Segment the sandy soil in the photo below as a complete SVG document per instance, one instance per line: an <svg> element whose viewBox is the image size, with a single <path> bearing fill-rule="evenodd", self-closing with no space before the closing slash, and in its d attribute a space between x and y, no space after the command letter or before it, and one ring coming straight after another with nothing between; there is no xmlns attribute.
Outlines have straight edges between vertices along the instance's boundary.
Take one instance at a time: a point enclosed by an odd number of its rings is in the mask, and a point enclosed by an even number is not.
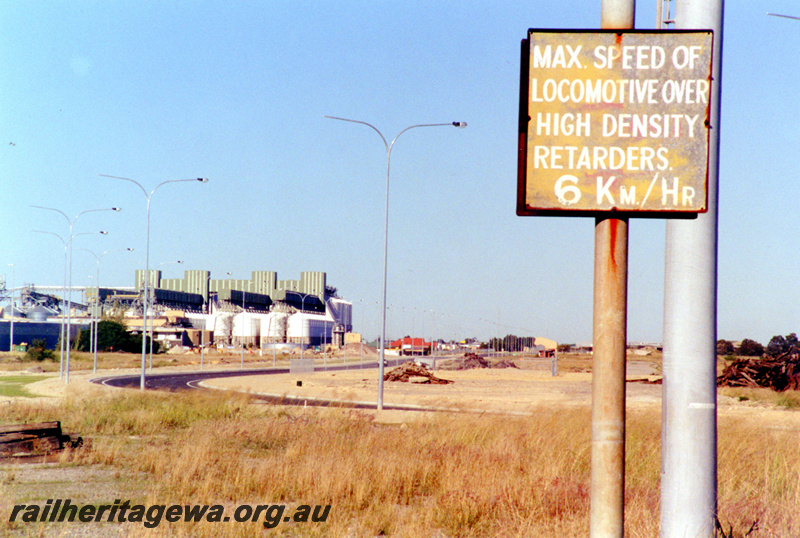
<svg viewBox="0 0 800 538"><path fill-rule="evenodd" d="M498 369L476 369L460 371L435 371L437 377L454 381L451 385L442 385L384 382L384 405L399 404L438 408L467 409L481 411L529 412L542 405L591 405L591 373L566 373L553 378L550 373L536 370ZM378 378L377 369L340 372L317 371L312 374L285 374L209 380L203 383L205 387L238 390L259 394L280 395L299 398L330 399L373 403L377 400ZM629 401L659 405L660 386L637 384L629 387Z"/></svg>
<svg viewBox="0 0 800 538"><path fill-rule="evenodd" d="M384 406L399 404L441 409L522 414L532 413L542 406L591 406L592 373L583 372L566 372L553 377L549 370L549 361L526 369L480 369L460 371L436 370L435 375L455 382L447 385L419 384L392 382L384 382ZM375 404L377 398L378 382L376 369L370 369L341 372L326 372L318 370L311 374L285 374L209 380L202 384L208 388L243 391L252 393L313 399L332 399ZM800 412L778 409L773 405L749 401L741 401L719 394L718 399L718 415L722 425L727 420L753 420L763 426L779 430L800 431ZM658 379L651 362L629 360L626 390L626 405L629 412L638 409L651 409L660 414L662 390L661 384L646 384L635 381ZM380 413L371 412L380 422L400 422L422 417L425 413L385 410Z"/></svg>
<svg viewBox="0 0 800 538"><path fill-rule="evenodd" d="M533 412L541 406L590 406L592 375L587 372L561 372L555 378L550 374L549 359L527 362L524 369L480 369L460 371L436 370L436 376L455 381L448 385L437 385L384 382L384 406L399 404L429 408L524 414ZM374 404L377 399L378 382L376 369L326 372L320 363L313 374L284 374L238 377L210 380L202 384L208 388L312 399L333 399ZM777 429L800 430L800 412L777 410L774 406L751 401L739 401L719 394L718 413L722 422L727 417L764 422ZM120 390L90 383L92 372L72 372L68 386L55 374L28 374L24 372L0 372L0 375L41 375L44 380L25 386L29 392L54 401L69 394L104 393ZM660 410L662 386L630 381L659 378L652 362L634 360L628 361L627 406L629 410L644 408ZM384 410L381 414L371 411L377 420L391 422L409 420L426 413ZM158 368L158 373L198 370L195 364ZM138 368L99 371L104 376L140 373ZM216 370L235 370L239 366L217 365ZM10 399L0 397L0 403Z"/></svg>
<svg viewBox="0 0 800 538"><path fill-rule="evenodd" d="M447 409L477 412L492 412L522 414L532 413L541 406L591 406L591 374L583 372L567 372L552 377L548 360L526 362L524 369L436 370L435 376L455 382L447 385L384 382L384 406L398 405L418 406L422 409ZM378 369L326 372L319 365L313 374L284 374L208 380L201 384L205 387L303 399L329 399L373 404L377 401L378 381ZM628 405L660 406L661 386L628 383ZM652 365L634 360L628 372L631 379L655 379ZM385 410L380 413L372 412L378 420L388 422L403 421L425 413Z"/></svg>

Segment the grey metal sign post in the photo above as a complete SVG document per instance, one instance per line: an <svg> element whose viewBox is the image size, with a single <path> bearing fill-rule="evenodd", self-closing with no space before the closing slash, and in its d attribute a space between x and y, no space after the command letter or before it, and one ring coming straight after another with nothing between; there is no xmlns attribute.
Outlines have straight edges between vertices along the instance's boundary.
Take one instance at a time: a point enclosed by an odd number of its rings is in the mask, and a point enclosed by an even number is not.
<svg viewBox="0 0 800 538"><path fill-rule="evenodd" d="M661 537L715 537L717 486L716 324L717 298L717 274L719 103L721 82L723 0L694 0L690 2L677 0L675 22L677 28L711 28L714 32L714 59L710 100L710 148L708 162L708 210L694 221L671 221L667 223L666 242L662 416Z"/></svg>

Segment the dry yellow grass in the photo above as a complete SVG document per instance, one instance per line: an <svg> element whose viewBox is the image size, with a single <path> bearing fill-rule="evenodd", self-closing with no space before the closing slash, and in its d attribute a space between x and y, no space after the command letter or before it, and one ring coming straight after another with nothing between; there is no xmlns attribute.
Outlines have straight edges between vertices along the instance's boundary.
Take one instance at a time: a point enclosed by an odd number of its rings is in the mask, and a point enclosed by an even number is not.
<svg viewBox="0 0 800 538"><path fill-rule="evenodd" d="M102 464L152 477L145 501L154 503L285 504L333 505L327 523L281 524L273 532L288 536L476 536L580 536L588 534L590 455L590 410L583 408L541 408L529 417L481 416L444 413L425 415L402 424L382 424L357 411L291 408L250 404L244 397L198 391L184 394L142 394L135 392L68 398L59 405L41 405L25 400L0 409L2 422L62 419L66 428L93 439L92 449L73 453L73 465ZM719 499L721 522L741 534L757 520L760 530L752 536L800 536L800 448L797 431L766 428L756 421L720 420ZM658 536L659 465L659 414L657 409L631 409L627 424L626 535L636 537ZM151 535L219 536L249 536L262 529L259 523L228 525L195 523L163 525L147 532Z"/></svg>

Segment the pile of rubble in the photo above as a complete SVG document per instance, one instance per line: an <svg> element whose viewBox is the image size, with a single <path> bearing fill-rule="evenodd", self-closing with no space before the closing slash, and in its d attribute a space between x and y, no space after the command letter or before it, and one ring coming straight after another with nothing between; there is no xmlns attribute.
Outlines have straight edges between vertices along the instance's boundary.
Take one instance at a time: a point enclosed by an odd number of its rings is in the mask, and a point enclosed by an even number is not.
<svg viewBox="0 0 800 538"><path fill-rule="evenodd" d="M495 362L491 362L476 354L472 353L465 353L464 357L453 362L453 364L447 366L446 368L452 370L463 370L483 368L518 368L513 362L505 359L500 360Z"/></svg>
<svg viewBox="0 0 800 538"><path fill-rule="evenodd" d="M375 348L365 344L361 343L348 343L345 347L344 351L339 353L346 354L348 358L353 357L365 356L366 357L374 357L378 354Z"/></svg>
<svg viewBox="0 0 800 538"><path fill-rule="evenodd" d="M800 350L793 348L780 356L773 358L769 357L757 358L738 359L729 364L717 379L717 386L738 387L764 387L780 392L787 390L800 390Z"/></svg>
<svg viewBox="0 0 800 538"><path fill-rule="evenodd" d="M423 384L450 384L454 381L438 378L429 371L426 366L409 361L402 364L396 368L384 374L384 381L392 381L407 382Z"/></svg>

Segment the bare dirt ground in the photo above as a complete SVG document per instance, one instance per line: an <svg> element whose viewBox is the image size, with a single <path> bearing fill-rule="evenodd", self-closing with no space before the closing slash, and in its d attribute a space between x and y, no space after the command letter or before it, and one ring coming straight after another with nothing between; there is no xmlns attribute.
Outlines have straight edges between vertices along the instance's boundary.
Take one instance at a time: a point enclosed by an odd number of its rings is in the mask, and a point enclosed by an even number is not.
<svg viewBox="0 0 800 538"><path fill-rule="evenodd" d="M551 376L550 359L535 359L515 360L520 369L435 370L435 376L455 382L445 385L384 382L384 406L399 405L459 411L524 414L533 413L543 406L591 406L591 359L587 357L574 357L560 362L558 376ZM378 374L376 369L327 372L319 364L313 374L285 374L218 379L202 382L204 387L297 398L339 400L374 404L377 400ZM627 365L626 404L629 410L648 408L660 413L662 385L640 382L660 380L658 361L629 357ZM718 393L718 414L723 419L727 417L758 421L778 429L800 430L800 413L753 401L741 401ZM402 422L424 416L425 412L383 410L379 413L371 411L379 422Z"/></svg>
<svg viewBox="0 0 800 538"><path fill-rule="evenodd" d="M566 372L555 377L550 374L548 358L547 369L533 367L545 364L545 359L527 361L524 369L435 370L435 376L455 382L447 385L434 385L384 381L384 406L399 405L496 412L528 413L543 405L591 405L591 372ZM201 384L207 387L309 399L328 399L375 403L378 389L378 374L376 369L328 372L318 366L313 374L285 374L209 380ZM659 405L660 386L635 383L628 386L628 400L637 405ZM632 376L641 379L647 376ZM393 368L386 367L387 372Z"/></svg>

